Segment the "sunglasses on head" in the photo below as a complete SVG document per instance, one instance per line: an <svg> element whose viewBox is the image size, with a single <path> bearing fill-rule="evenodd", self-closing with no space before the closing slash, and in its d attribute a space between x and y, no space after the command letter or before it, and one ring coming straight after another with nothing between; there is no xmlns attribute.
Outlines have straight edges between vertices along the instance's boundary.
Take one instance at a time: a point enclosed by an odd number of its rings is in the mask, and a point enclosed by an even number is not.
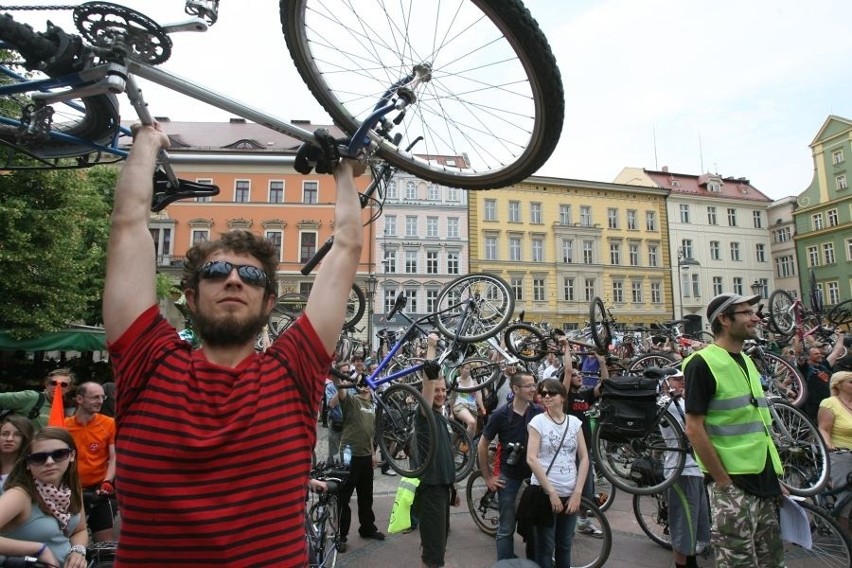
<svg viewBox="0 0 852 568"><path fill-rule="evenodd" d="M54 386L61 385L62 387L66 387L70 386L70 382L59 381L55 380L51 380L49 385Z"/></svg>
<svg viewBox="0 0 852 568"><path fill-rule="evenodd" d="M221 281L227 279L235 268L241 280L246 284L258 287L265 287L267 280L267 276L261 268L251 265L236 265L226 261L218 260L208 262L202 266L199 272L200 278L213 281Z"/></svg>
<svg viewBox="0 0 852 568"><path fill-rule="evenodd" d="M46 464L48 458L50 458L56 463L62 462L68 459L73 451L69 448L62 448L64 449L59 449L48 452L37 452L28 454L26 459L29 464L39 466Z"/></svg>

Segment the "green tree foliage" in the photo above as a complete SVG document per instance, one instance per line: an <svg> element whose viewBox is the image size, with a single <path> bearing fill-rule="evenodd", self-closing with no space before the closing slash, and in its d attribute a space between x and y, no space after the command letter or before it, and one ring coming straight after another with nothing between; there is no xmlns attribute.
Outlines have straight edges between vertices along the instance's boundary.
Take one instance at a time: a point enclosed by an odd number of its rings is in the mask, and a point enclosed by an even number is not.
<svg viewBox="0 0 852 568"><path fill-rule="evenodd" d="M105 273L105 256L113 189L117 172L112 168L101 167L88 170L42 171L12 171L0 175L0 275L0 328L8 330L15 338L28 338L65 327L68 323L82 321L89 324L102 322L100 305Z"/></svg>

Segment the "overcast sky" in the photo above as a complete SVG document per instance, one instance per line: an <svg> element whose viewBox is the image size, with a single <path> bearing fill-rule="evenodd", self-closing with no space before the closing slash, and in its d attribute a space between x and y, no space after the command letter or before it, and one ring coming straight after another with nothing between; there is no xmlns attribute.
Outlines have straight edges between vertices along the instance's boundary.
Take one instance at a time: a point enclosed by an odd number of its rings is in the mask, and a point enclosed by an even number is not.
<svg viewBox="0 0 852 568"><path fill-rule="evenodd" d="M566 94L566 118L561 143L540 174L608 182L624 167L669 168L673 172L697 174L706 171L750 179L753 185L772 198L799 194L810 184L814 167L808 146L830 113L852 119L852 32L852 3L848 0L528 0L526 4L550 40L562 73ZM329 119L311 97L289 60L280 30L276 0L221 0L220 21L208 33L175 35L175 53L164 67L286 119L307 119L319 124ZM226 120L228 116L176 95L161 93L153 86L144 90L153 114L177 120ZM115 0L140 10L161 23L183 19L183 0ZM43 31L46 12L19 12L16 17ZM74 29L69 13L50 13L51 20L70 31ZM2 4L56 4L49 0L26 0Z"/></svg>

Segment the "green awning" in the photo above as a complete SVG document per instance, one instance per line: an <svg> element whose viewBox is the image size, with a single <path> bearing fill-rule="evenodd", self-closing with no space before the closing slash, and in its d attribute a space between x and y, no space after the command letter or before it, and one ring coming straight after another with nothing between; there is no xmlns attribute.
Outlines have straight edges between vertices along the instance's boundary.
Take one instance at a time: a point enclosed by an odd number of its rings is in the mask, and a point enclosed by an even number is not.
<svg viewBox="0 0 852 568"><path fill-rule="evenodd" d="M86 326L72 326L66 329L57 332L49 333L37 338L19 341L12 339L8 333L0 330L0 350L7 351L77 351L81 352L92 351L106 351L105 340L105 333L103 328Z"/></svg>

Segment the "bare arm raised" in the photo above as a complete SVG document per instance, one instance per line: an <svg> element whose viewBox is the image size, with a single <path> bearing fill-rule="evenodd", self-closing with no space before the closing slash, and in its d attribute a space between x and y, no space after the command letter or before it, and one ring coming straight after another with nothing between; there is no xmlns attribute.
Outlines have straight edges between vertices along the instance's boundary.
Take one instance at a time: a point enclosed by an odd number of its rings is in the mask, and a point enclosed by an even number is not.
<svg viewBox="0 0 852 568"><path fill-rule="evenodd" d="M108 246L105 288L103 300L103 315L107 341L116 341L143 311L156 303L155 274L155 251L148 228L149 213L153 190L153 178L159 149L169 147L168 139L156 125L146 126L137 125L133 127L134 143L128 158L123 167L116 186Z"/></svg>

